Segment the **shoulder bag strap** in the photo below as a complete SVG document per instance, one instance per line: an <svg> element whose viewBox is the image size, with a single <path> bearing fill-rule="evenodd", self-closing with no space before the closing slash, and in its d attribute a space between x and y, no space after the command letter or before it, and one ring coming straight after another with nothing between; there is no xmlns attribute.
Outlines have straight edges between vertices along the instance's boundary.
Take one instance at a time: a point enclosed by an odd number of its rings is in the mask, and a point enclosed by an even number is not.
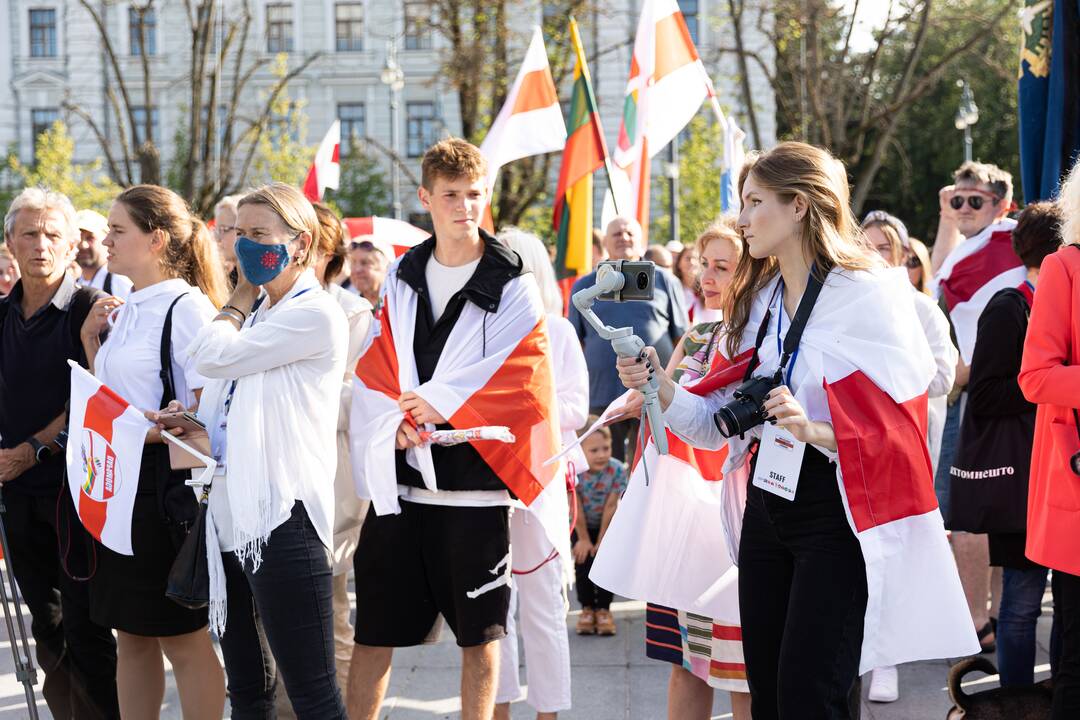
<svg viewBox="0 0 1080 720"><path fill-rule="evenodd" d="M107 272L103 285L102 290L107 294L112 295L112 283L113 275L111 272Z"/></svg>
<svg viewBox="0 0 1080 720"><path fill-rule="evenodd" d="M777 371L782 373L783 369L798 346L813 308L823 287L823 282L818 276L816 262L811 268L809 280L783 344L783 354ZM759 362L758 354L768 330L772 315L772 299L759 327L755 342L753 355L744 377L744 382L750 379Z"/></svg>
<svg viewBox="0 0 1080 720"><path fill-rule="evenodd" d="M172 370L171 335L173 311L178 301L188 293L182 293L175 298L170 305L165 316L160 343L160 367L159 374L162 384L162 397L158 408L165 408L171 401L176 399L175 384Z"/></svg>

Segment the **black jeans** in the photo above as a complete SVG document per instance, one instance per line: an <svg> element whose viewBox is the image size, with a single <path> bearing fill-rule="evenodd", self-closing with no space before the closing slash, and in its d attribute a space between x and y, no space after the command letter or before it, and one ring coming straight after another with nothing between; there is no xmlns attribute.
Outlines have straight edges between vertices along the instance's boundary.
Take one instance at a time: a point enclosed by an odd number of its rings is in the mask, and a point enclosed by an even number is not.
<svg viewBox="0 0 1080 720"><path fill-rule="evenodd" d="M37 664L45 673L42 693L54 718L77 720L120 717L116 690L116 644L110 629L95 624L90 620L88 584L71 579L62 569L58 536L67 551L67 561L73 574L84 577L91 568L87 556L91 549L85 532L76 515L66 486L50 497L9 491L3 493L4 512L3 519L9 543L12 564L22 597L31 614L31 632L35 641Z"/></svg>
<svg viewBox="0 0 1080 720"><path fill-rule="evenodd" d="M1073 720L1080 716L1080 577L1055 570L1053 574L1053 583L1055 610L1060 610L1061 641L1061 652L1053 682L1054 691L1052 720Z"/></svg>
<svg viewBox="0 0 1080 720"><path fill-rule="evenodd" d="M593 556L589 556L583 564L575 564L576 586L577 598L582 607L587 607L597 610L609 610L614 594L598 586L590 580L589 574L594 560ZM596 544L599 534L599 528L588 527L587 530L591 541ZM572 534L571 543L576 542L577 536L576 532Z"/></svg>
<svg viewBox="0 0 1080 720"><path fill-rule="evenodd" d="M867 595L866 570L860 547L846 519L833 466L817 450L807 446L794 501L788 501L750 485L739 548L739 589L743 645L754 720L848 720L859 717L858 675Z"/></svg>
<svg viewBox="0 0 1080 720"><path fill-rule="evenodd" d="M290 702L299 720L346 720L346 713L336 681L332 621L332 572L327 549L322 545L301 502L295 502L290 518L272 532L262 552L262 562L257 572L252 572L250 562L242 568L234 553L223 553L227 587L227 626L221 638L233 719L264 719L276 718L274 702L276 672L279 668Z"/></svg>

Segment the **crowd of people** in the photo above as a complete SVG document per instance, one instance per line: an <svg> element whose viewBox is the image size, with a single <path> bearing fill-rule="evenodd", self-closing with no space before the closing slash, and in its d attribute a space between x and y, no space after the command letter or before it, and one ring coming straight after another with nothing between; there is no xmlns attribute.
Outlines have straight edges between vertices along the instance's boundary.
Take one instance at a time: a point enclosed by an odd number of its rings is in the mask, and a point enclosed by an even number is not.
<svg viewBox="0 0 1080 720"><path fill-rule="evenodd" d="M394 649L433 641L447 624L461 650L462 718L500 720L523 698L545 720L572 707L567 588L576 584L579 635L615 636L614 595L647 601L644 654L671 666L667 707L670 720L708 719L717 689L729 693L737 720L858 718L863 676L872 702L897 700L900 663L996 652L1003 687L1035 682L1036 626L1048 581L1053 593L1053 720L1080 717L1080 222L1080 167L1063 182L1059 200L1015 208L1009 174L990 164L966 162L940 194L940 221L930 250L883 209L854 218L844 166L823 149L790 141L749 157L739 176L740 213L710 223L691 246L645 245L636 220L618 216L594 236L593 261L649 259L657 265L651 301L599 302L594 311L610 327L631 327L648 347L638 357L620 357L561 291L543 240L513 227L492 235L480 226L489 200L484 156L471 144L451 137L427 149L418 193L435 233L400 256L384 237L353 237L333 210L278 182L220 200L210 229L171 189L139 184L118 194L105 217L47 188L26 188L6 210L0 258L0 480L14 573L29 610L45 697L54 718L158 718L170 662L185 719L222 717L227 696L234 718L376 719L388 688ZM65 456L82 442L68 425L71 359L149 418L131 521L132 556L115 552L84 531L67 485ZM165 419L187 412L204 428L215 467L208 490L207 605L193 610L165 596L170 572L201 508L163 433L184 434ZM647 383L657 383L669 447L663 454L641 413ZM439 438L476 428L509 430L512 437ZM519 673L519 640L524 641L527 697ZM573 292L594 286L596 270L575 282Z"/></svg>

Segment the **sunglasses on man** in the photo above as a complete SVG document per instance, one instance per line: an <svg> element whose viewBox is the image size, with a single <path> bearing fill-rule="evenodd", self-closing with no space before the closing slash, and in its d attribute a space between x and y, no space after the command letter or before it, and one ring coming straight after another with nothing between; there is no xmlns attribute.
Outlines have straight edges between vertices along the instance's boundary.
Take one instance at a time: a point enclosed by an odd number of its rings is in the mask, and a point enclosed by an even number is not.
<svg viewBox="0 0 1080 720"><path fill-rule="evenodd" d="M989 198L982 195L976 194L967 196L953 195L950 200L950 206L955 210L960 210L966 202L973 210L978 211L983 207L984 203L992 199L995 205L1003 198L995 195L989 195Z"/></svg>

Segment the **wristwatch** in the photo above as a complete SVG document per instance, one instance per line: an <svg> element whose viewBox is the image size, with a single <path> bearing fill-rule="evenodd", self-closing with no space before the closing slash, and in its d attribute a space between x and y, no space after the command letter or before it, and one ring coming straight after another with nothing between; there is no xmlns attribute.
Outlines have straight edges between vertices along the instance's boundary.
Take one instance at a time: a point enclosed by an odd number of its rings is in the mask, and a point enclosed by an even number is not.
<svg viewBox="0 0 1080 720"><path fill-rule="evenodd" d="M26 442L32 447L37 463L42 463L51 454L48 446L42 443L32 436L27 438Z"/></svg>
<svg viewBox="0 0 1080 720"><path fill-rule="evenodd" d="M54 439L53 442L56 446L59 451L62 452L66 449L68 438L68 432L65 430L61 430Z"/></svg>

